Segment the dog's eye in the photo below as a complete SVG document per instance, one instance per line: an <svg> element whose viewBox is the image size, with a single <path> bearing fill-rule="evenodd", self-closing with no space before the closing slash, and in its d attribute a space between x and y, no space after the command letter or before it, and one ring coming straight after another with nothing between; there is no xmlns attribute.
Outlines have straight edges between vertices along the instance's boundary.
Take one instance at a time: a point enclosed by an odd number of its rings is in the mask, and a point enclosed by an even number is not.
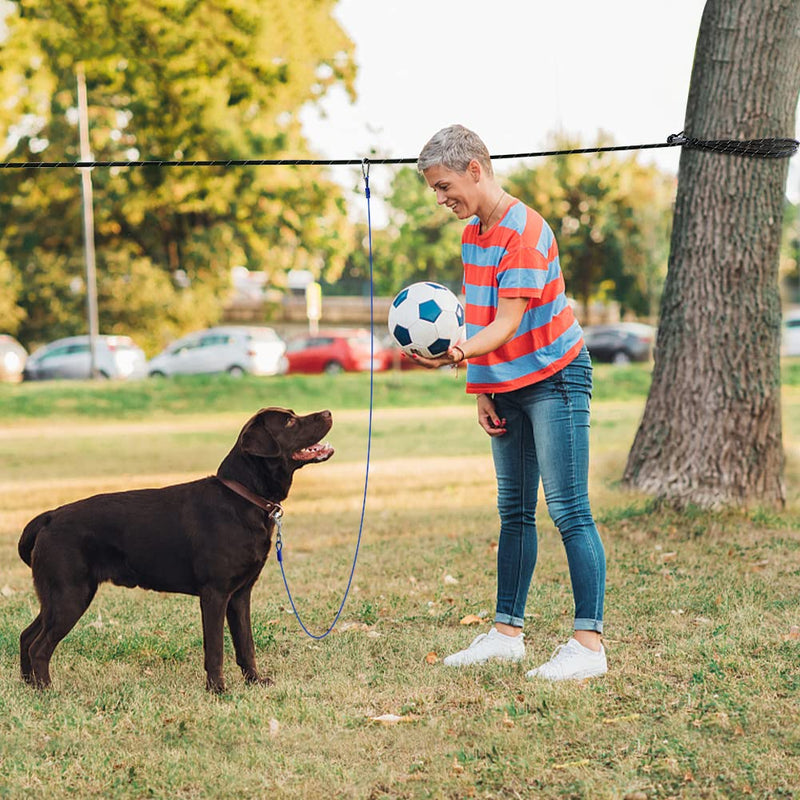
<svg viewBox="0 0 800 800"><path fill-rule="evenodd" d="M288 417L285 423L286 428L287 427L291 427L295 425L296 425L296 419L292 417Z"/></svg>

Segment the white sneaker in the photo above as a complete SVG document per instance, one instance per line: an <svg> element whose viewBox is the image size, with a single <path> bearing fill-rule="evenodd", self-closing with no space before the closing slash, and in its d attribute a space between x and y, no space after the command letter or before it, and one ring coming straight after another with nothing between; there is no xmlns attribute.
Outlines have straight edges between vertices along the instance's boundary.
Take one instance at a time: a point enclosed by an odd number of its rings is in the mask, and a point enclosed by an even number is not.
<svg viewBox="0 0 800 800"><path fill-rule="evenodd" d="M570 638L566 644L558 647L555 651L550 661L526 673L526 678L543 678L551 681L572 680L577 680L604 675L607 671L607 661L604 648L597 652L583 646L575 638Z"/></svg>
<svg viewBox="0 0 800 800"><path fill-rule="evenodd" d="M500 633L494 626L487 634L481 634L475 638L469 647L446 657L442 662L447 666L465 666L483 663L490 660L513 661L521 661L525 656L524 634L513 637Z"/></svg>

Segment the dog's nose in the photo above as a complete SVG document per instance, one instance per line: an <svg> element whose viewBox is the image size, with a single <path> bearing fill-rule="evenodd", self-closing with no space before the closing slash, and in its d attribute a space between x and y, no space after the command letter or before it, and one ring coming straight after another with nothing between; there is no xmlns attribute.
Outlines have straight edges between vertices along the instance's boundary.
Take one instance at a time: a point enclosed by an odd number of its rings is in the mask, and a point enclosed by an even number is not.
<svg viewBox="0 0 800 800"><path fill-rule="evenodd" d="M332 418L332 414L330 410L325 410L320 412L321 416L323 416L326 420L330 420Z"/></svg>

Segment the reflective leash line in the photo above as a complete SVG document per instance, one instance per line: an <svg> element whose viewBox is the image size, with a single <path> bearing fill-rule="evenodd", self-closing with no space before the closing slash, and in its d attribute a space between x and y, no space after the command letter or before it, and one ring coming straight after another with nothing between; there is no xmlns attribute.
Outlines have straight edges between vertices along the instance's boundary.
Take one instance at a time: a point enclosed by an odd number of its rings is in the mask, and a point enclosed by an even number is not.
<svg viewBox="0 0 800 800"><path fill-rule="evenodd" d="M365 158L361 162L367 206L370 288L370 324L371 342L369 410L369 419L366 464L360 524L352 566L343 598L333 621L323 634L315 634L308 630L298 611L287 580L283 559L282 512L270 514L276 525L276 538L275 549L283 580L292 610L300 626L307 636L316 640L324 639L334 628L340 617L351 588L357 562L363 532L368 485L372 431L374 388L374 292L372 236L369 179L369 160Z"/></svg>

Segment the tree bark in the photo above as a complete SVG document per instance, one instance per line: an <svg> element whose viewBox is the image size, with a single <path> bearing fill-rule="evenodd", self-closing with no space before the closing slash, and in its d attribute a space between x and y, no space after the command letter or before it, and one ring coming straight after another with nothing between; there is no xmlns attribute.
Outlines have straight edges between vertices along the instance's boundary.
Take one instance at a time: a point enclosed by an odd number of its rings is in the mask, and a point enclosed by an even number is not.
<svg viewBox="0 0 800 800"><path fill-rule="evenodd" d="M681 508L690 504L711 508L760 504L783 506L785 495L780 396L780 309L778 266L788 159L764 159L684 148L681 154L668 273L663 295L652 385L624 475L624 482ZM685 118L685 135L700 139L749 139L794 136L796 108L800 91L800 2L796 0L708 0L701 21Z"/></svg>

